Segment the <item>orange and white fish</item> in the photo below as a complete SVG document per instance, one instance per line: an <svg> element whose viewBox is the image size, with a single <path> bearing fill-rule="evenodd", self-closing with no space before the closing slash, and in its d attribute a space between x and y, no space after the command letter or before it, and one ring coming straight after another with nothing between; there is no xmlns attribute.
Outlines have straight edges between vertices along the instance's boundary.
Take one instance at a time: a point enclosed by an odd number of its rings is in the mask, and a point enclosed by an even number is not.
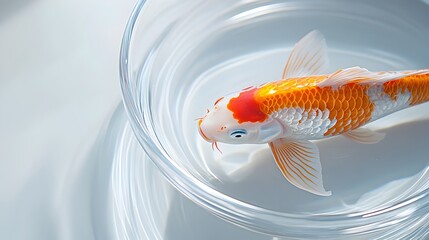
<svg viewBox="0 0 429 240"><path fill-rule="evenodd" d="M296 44L287 61L281 80L264 84L257 87L249 87L239 92L221 98L215 102L214 107L198 123L200 135L215 146L217 142L236 144L269 144L278 167L288 181L297 187L315 194L325 196L331 195L331 191L326 191L323 185L321 165L317 145L308 140L316 140L341 134L360 143L376 143L384 138L384 134L363 128L364 125L387 115L405 108L429 101L429 69L410 71L386 72L371 72L363 68L355 67L340 70L328 75L320 75L327 64L327 50L324 36L319 31L312 31Z"/></svg>

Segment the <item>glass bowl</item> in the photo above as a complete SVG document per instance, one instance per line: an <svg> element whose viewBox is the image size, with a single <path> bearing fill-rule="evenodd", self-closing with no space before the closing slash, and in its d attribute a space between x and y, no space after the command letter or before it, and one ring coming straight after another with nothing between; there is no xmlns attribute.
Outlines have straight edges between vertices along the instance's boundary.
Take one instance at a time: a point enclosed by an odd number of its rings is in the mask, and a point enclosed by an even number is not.
<svg viewBox="0 0 429 240"><path fill-rule="evenodd" d="M329 197L316 196L293 187L283 179L266 145L233 145L219 144L222 154L215 150L199 136L196 121L219 97L246 87L280 79L285 61L294 44L308 32L317 29L325 35L331 64L327 73L343 68L361 66L373 71L419 69L429 67L429 4L424 1L348 1L235 1L227 0L213 1L193 0L185 1L167 0L162 1L140 1L134 10L125 31L121 50L120 67L123 98L133 131L144 150L168 181L185 196L220 218L250 230L279 237L304 239L363 238L422 238L428 235L429 201L428 191L429 163L426 146L429 141L429 106L425 104L396 113L373 123L370 127L386 133L386 138L378 144L362 145L337 137L316 142L321 153L325 187L334 194Z"/></svg>

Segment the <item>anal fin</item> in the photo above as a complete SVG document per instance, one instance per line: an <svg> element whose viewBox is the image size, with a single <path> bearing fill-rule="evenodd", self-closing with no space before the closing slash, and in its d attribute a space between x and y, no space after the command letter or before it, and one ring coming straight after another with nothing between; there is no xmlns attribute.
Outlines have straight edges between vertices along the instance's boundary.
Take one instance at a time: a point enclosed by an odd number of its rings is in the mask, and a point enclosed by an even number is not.
<svg viewBox="0 0 429 240"><path fill-rule="evenodd" d="M330 196L332 192L324 190L322 176L322 170L319 155L319 151L316 145L310 141L302 140L291 140L282 138L269 143L271 149L277 164L284 176L290 183L299 188L317 195L326 196Z"/></svg>
<svg viewBox="0 0 429 240"><path fill-rule="evenodd" d="M356 142L363 144L372 144L377 143L383 139L384 139L385 135L384 133L380 133L369 129L363 128L358 128L347 132L342 135Z"/></svg>

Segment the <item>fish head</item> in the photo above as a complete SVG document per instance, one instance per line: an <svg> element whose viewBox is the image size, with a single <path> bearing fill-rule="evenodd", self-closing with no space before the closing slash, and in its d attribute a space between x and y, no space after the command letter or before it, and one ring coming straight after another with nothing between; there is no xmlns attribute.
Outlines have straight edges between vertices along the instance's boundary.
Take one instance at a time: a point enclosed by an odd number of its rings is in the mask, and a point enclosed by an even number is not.
<svg viewBox="0 0 429 240"><path fill-rule="evenodd" d="M280 137L284 131L281 123L274 119L268 118L261 121L251 122L253 121L241 121L234 116L234 112L228 106L229 102L237 95L232 95L221 98L215 102L214 107L210 110L208 110L205 116L198 121L199 134L207 141L213 143L220 142L232 144L258 144L271 142L271 141ZM246 107L244 103L242 107Z"/></svg>

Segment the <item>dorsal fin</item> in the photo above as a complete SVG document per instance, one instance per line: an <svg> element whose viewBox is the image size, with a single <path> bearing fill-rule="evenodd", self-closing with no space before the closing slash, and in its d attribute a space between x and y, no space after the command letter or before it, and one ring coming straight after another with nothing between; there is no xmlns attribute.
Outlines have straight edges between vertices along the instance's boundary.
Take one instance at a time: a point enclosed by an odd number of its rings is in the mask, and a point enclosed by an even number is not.
<svg viewBox="0 0 429 240"><path fill-rule="evenodd" d="M319 75L324 71L328 64L327 48L325 39L323 35L318 31L314 30L303 37L294 47L288 58L283 72L282 79L315 75Z"/></svg>
<svg viewBox="0 0 429 240"><path fill-rule="evenodd" d="M382 83L412 75L429 73L429 71L425 70L412 71L394 72L371 72L364 68L358 67L354 67L343 69L337 71L328 76L325 80L317 84L317 86L322 87L339 87L345 84L353 82L358 83Z"/></svg>
<svg viewBox="0 0 429 240"><path fill-rule="evenodd" d="M352 82L368 79L374 77L374 73L371 72L364 68L356 67L352 67L350 68L342 69L338 70L330 75L323 81L317 84L317 86L321 87L325 87L329 86L334 87L338 87L347 83Z"/></svg>

